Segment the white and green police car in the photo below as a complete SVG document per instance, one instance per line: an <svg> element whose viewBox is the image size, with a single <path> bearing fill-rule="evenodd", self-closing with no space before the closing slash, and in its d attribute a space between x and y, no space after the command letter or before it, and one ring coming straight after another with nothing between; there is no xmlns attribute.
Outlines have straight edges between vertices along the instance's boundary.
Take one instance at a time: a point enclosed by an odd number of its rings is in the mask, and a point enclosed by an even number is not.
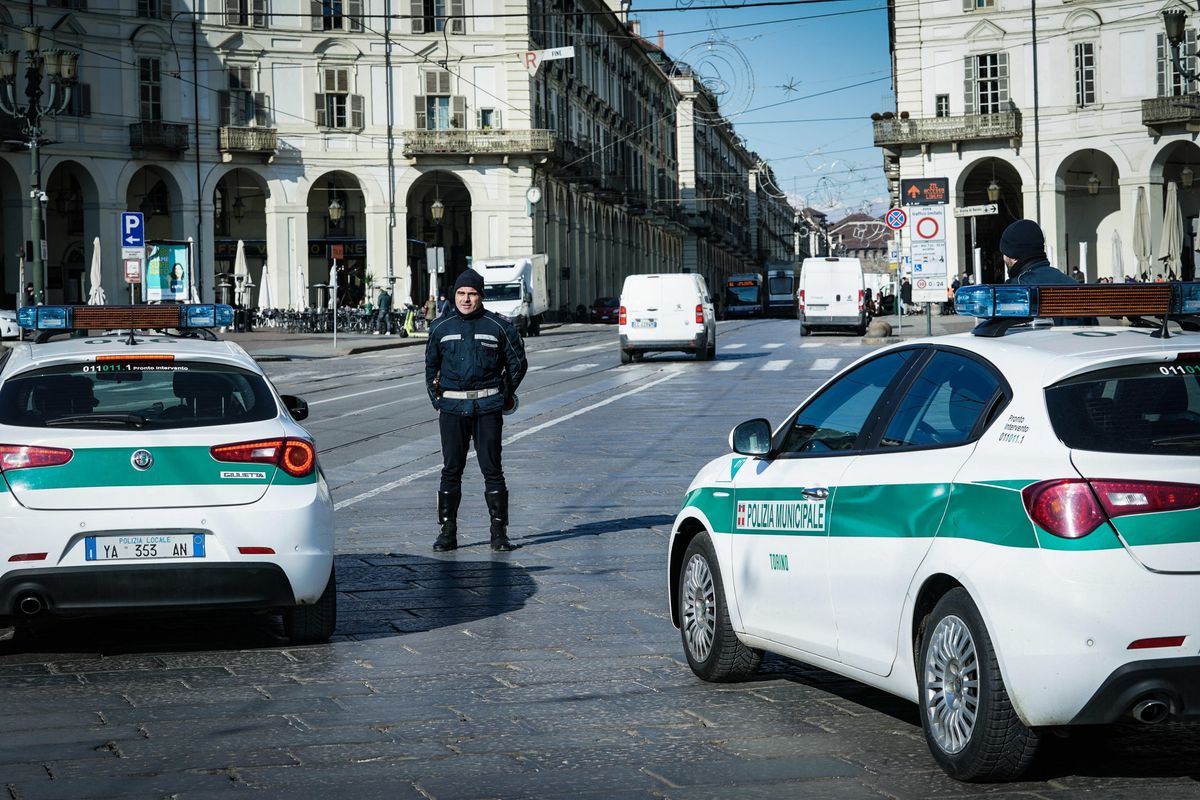
<svg viewBox="0 0 1200 800"><path fill-rule="evenodd" d="M307 405L297 397L279 396L255 362L236 344L216 340L208 328L232 323L232 308L209 305L132 307L31 307L21 310L21 326L38 332L35 342L17 342L0 357L0 620L13 621L39 615L78 616L128 612L242 609L281 611L287 634L296 642L321 642L332 635L336 616L331 496L317 463L312 439L298 422L307 415ZM124 328L117 333L50 339L53 333Z"/></svg>
<svg viewBox="0 0 1200 800"><path fill-rule="evenodd" d="M774 431L763 418L741 423L730 434L731 453L706 464L692 482L673 527L669 550L670 601L688 661L696 674L711 682L745 679L767 650L816 665L917 702L931 753L949 775L965 780L1011 779L1027 767L1044 732L1063 726L1131 721L1144 724L1200 718L1200 332L1177 332L1171 317L1190 327L1200 309L1200 283L1148 286L965 287L955 297L958 312L994 319L965 334L892 345L869 354L826 383ZM1159 315L1152 327L1029 325L1034 317L1122 314Z"/></svg>

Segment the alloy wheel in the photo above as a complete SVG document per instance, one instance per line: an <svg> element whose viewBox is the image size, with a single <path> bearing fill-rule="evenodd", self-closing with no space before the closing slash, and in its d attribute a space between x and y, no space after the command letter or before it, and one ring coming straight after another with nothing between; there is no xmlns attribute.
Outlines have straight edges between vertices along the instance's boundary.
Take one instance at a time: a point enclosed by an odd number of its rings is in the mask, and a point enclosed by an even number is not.
<svg viewBox="0 0 1200 800"><path fill-rule="evenodd" d="M717 618L716 593L713 576L706 559L696 553L689 561L685 571L683 584L682 625L687 646L696 661L703 662L708 658L714 642Z"/></svg>
<svg viewBox="0 0 1200 800"><path fill-rule="evenodd" d="M976 724L980 701L979 664L977 649L969 627L959 616L949 615L939 620L929 640L923 668L924 709L928 717L930 732L937 745L948 754L958 753L969 744Z"/></svg>

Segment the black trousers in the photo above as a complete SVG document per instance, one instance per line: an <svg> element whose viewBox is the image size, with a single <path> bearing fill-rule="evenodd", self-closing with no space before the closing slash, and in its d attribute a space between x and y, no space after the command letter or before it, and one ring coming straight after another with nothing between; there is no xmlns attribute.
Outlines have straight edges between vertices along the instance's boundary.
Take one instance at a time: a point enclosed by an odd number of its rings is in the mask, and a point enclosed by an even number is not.
<svg viewBox="0 0 1200 800"><path fill-rule="evenodd" d="M506 490L506 486L501 463L502 413L496 413L477 416L466 416L443 412L440 416L439 423L443 456L443 468L441 474L440 491L461 491L461 479L465 466L470 443L474 440L477 459L484 478L486 491Z"/></svg>

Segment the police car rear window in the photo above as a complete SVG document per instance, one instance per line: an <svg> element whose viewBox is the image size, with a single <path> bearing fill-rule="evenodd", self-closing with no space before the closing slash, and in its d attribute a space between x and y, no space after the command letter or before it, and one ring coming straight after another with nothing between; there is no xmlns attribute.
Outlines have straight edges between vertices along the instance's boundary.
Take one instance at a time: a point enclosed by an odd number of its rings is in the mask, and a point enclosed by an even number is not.
<svg viewBox="0 0 1200 800"><path fill-rule="evenodd" d="M0 424L22 427L111 429L134 428L173 429L261 421L274 418L279 411L267 383L260 375L231 366L202 362L130 358L104 362L61 365L23 373L10 379L0 386Z"/></svg>
<svg viewBox="0 0 1200 800"><path fill-rule="evenodd" d="M1200 456L1200 362L1184 357L1173 363L1158 362L1112 368L1082 375L1048 388L1046 394L1049 415L1056 434L1064 444L1075 449L1116 453Z"/></svg>

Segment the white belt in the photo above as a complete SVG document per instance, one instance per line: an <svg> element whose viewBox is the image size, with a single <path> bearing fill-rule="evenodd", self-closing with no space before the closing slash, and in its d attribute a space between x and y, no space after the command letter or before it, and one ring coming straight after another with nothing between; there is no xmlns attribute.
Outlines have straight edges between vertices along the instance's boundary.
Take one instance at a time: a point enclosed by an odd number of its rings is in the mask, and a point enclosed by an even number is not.
<svg viewBox="0 0 1200 800"><path fill-rule="evenodd" d="M467 400L472 400L479 399L495 395L500 393L499 388L489 388L485 389L464 391L448 390L443 391L441 396L448 399Z"/></svg>

